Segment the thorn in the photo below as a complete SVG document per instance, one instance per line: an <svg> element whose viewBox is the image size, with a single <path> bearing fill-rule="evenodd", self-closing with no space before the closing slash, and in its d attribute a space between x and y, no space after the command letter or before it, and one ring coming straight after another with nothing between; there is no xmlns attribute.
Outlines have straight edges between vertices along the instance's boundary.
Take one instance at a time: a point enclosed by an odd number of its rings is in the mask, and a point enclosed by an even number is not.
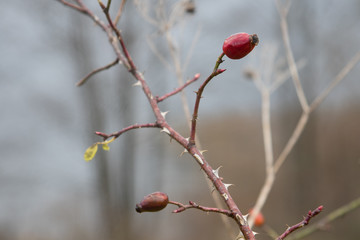
<svg viewBox="0 0 360 240"><path fill-rule="evenodd" d="M182 153L181 152L180 157L183 156L184 153L188 152L187 149L184 149Z"/></svg>
<svg viewBox="0 0 360 240"><path fill-rule="evenodd" d="M133 87L138 86L142 86L141 82L139 81L138 81L132 85Z"/></svg>
<svg viewBox="0 0 360 240"><path fill-rule="evenodd" d="M166 128L165 127L161 130L160 131L160 132L164 132L168 134L169 135L170 135L170 131Z"/></svg>
<svg viewBox="0 0 360 240"><path fill-rule="evenodd" d="M137 71L137 72L142 79L145 79L144 75L145 74L139 71Z"/></svg>
<svg viewBox="0 0 360 240"><path fill-rule="evenodd" d="M257 232L253 231L252 231L254 236L258 234Z"/></svg>
<svg viewBox="0 0 360 240"><path fill-rule="evenodd" d="M234 184L226 184L224 183L225 186L228 191L228 189L229 187L233 185Z"/></svg>
<svg viewBox="0 0 360 240"><path fill-rule="evenodd" d="M219 171L222 166L220 166L216 169L211 171L215 174L215 175L217 178L221 178L219 176Z"/></svg>
<svg viewBox="0 0 360 240"><path fill-rule="evenodd" d="M199 152L202 154L204 154L202 153L209 151L207 150L203 150Z"/></svg>
<svg viewBox="0 0 360 240"><path fill-rule="evenodd" d="M249 215L249 214L245 214L247 215L243 215L243 217L247 222Z"/></svg>
<svg viewBox="0 0 360 240"><path fill-rule="evenodd" d="M161 112L162 117L165 118L165 117L169 111L165 111L167 112Z"/></svg>

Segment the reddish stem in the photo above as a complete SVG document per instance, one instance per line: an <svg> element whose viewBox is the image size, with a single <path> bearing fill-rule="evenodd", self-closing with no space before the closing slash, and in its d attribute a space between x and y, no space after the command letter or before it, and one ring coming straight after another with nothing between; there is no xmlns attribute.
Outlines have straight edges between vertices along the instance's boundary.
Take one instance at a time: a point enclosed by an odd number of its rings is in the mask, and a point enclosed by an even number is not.
<svg viewBox="0 0 360 240"><path fill-rule="evenodd" d="M79 6L72 3L70 3L64 0L58 0L65 5L70 7L83 13L86 13L86 10L83 8Z"/></svg>
<svg viewBox="0 0 360 240"><path fill-rule="evenodd" d="M276 239L278 240L282 240L288 236L290 234L296 230L303 227L304 226L309 224L310 219L311 219L317 215L323 210L323 206L320 206L313 211L310 210L307 215L304 219L304 220L296 224L291 227L287 228L285 232L280 236Z"/></svg>
<svg viewBox="0 0 360 240"><path fill-rule="evenodd" d="M76 86L80 86L84 84L90 77L97 73L110 68L115 65L119 62L119 58L116 58L116 60L102 67L96 69L91 72L82 79L76 84Z"/></svg>
<svg viewBox="0 0 360 240"><path fill-rule="evenodd" d="M179 213L191 208L193 208L198 209L203 211L208 212L220 213L226 215L230 217L233 217L233 213L229 210L216 208L207 207L196 204L195 202L189 201L189 205L188 205L173 201L169 201L170 204L176 205L180 208L173 210L173 213Z"/></svg>
<svg viewBox="0 0 360 240"><path fill-rule="evenodd" d="M122 130L115 132L111 134L107 134L100 132L95 132L95 134L100 136L104 138L104 141L111 137L113 137L117 138L122 134L130 130L144 128L159 128L160 126L156 123L150 123L146 124L135 124L122 129Z"/></svg>
<svg viewBox="0 0 360 240"><path fill-rule="evenodd" d="M223 73L226 70L224 69L218 69L219 65L223 62L222 58L224 55L224 53L222 53L218 58L212 73L209 76L203 83L200 87L196 93L197 94L195 103L194 108L193 116L192 121L190 137L189 143L190 141L190 145L195 145L196 125L198 114L199 106L202 95L203 92L206 86L211 80L211 79L219 74Z"/></svg>
<svg viewBox="0 0 360 240"><path fill-rule="evenodd" d="M186 87L192 83L199 79L200 75L199 73L195 75L194 78L188 81L182 86L179 87L173 91L164 95L165 96L160 97L156 97L158 103L159 102L160 102L168 98L169 97L174 95L178 93L184 89Z"/></svg>

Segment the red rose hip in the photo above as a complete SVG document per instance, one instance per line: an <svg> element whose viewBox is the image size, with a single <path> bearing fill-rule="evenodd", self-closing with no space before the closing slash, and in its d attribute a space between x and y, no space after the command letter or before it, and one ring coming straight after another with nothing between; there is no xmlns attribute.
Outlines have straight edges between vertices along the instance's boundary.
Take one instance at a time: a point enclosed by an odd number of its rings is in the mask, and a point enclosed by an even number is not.
<svg viewBox="0 0 360 240"><path fill-rule="evenodd" d="M160 192L154 192L144 197L144 199L138 204L136 204L136 211L140 213L145 212L154 212L159 211L166 207L169 201L167 194Z"/></svg>
<svg viewBox="0 0 360 240"><path fill-rule="evenodd" d="M265 219L262 213L260 211L255 218L254 221L254 225L258 227L262 226L265 222ZM249 215L253 215L253 209L250 209L249 214Z"/></svg>
<svg viewBox="0 0 360 240"><path fill-rule="evenodd" d="M255 34L250 35L247 33L238 33L233 35L232 35L225 40L223 46L223 51L225 55L231 59L240 59L244 57L252 51L254 47L258 44L259 40L257 35Z"/></svg>

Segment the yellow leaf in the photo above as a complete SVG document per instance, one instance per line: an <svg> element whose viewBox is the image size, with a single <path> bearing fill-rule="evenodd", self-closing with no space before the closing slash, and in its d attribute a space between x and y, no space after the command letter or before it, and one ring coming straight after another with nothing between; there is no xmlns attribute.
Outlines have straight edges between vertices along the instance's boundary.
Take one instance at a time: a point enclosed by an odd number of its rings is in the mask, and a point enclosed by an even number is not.
<svg viewBox="0 0 360 240"><path fill-rule="evenodd" d="M105 150L107 151L111 148L107 145L116 139L115 137L114 137L109 140L101 142L99 142L95 143L86 150L84 155L84 159L87 161L89 161L93 159L98 149L98 145L101 144L104 151Z"/></svg>
<svg viewBox="0 0 360 240"><path fill-rule="evenodd" d="M108 143L110 143L115 140L115 137L114 137L109 140L102 142L98 142L98 144L102 144L102 146L103 150L107 151L111 148L108 146Z"/></svg>
<svg viewBox="0 0 360 240"><path fill-rule="evenodd" d="M107 143L102 145L103 150L108 151L109 151L110 148Z"/></svg>
<svg viewBox="0 0 360 240"><path fill-rule="evenodd" d="M84 154L84 157L85 161L89 161L93 159L98 149L98 143L96 143L94 144L87 149Z"/></svg>

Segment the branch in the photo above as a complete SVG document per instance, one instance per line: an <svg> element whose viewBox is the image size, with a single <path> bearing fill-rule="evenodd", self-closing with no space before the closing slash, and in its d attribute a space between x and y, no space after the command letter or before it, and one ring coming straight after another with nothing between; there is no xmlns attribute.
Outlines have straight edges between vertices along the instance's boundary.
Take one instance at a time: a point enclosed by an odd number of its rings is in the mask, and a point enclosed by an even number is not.
<svg viewBox="0 0 360 240"><path fill-rule="evenodd" d="M119 21L123 11L124 7L126 3L126 0L122 0L121 3L121 4L118 10L116 17L114 21L115 26L117 25Z"/></svg>
<svg viewBox="0 0 360 240"><path fill-rule="evenodd" d="M217 190L232 213L234 217L232 218L235 220L245 239L250 240L255 240L254 234L250 228L241 212L232 198L228 190L228 186L222 182L222 178L218 177L216 173L205 159L199 149L194 144L190 144L189 141L172 128L166 121L162 113L159 108L158 104L142 74L137 69L127 49L120 32L113 23L105 6L100 0L98 0L100 5L104 12L111 28L110 30L105 24L100 25L100 20L88 10L86 10L87 14L92 17L93 20L104 29L107 34L117 56L142 87L144 93L148 100L156 118L156 122L149 125L149 127L155 127L162 128L161 131L165 133L175 140L187 150L197 162L214 185ZM224 54L221 54L215 66L212 74L208 78L199 90L195 110L195 122L197 114L198 107L202 92L207 83L215 76L226 70L218 69ZM135 124L116 133L108 135L100 132L95 133L104 138L107 138L111 136L119 136L124 132L132 129L144 127L144 125L137 125ZM121 46L122 54L118 47L118 43L114 41L113 31L114 31ZM193 121L192 130L193 137L195 134L195 126ZM81 0L76 0L80 3L81 3Z"/></svg>
<svg viewBox="0 0 360 240"><path fill-rule="evenodd" d="M304 220L296 224L291 227L287 228L285 232L280 236L276 239L278 240L281 240L285 238L290 234L296 230L303 227L303 226L308 225L310 220L317 215L323 210L323 206L320 206L313 211L310 210L307 215L304 219Z"/></svg>
<svg viewBox="0 0 360 240"><path fill-rule="evenodd" d="M309 105L308 103L301 84L299 75L296 63L295 62L293 54L291 47L289 34L288 30L288 26L286 18L290 4L284 7L280 6L280 4L278 0L277 2L277 6L280 16L280 22L282 34L282 37L284 42L289 69L294 83L298 98L302 107L303 111L307 112L309 109Z"/></svg>
<svg viewBox="0 0 360 240"><path fill-rule="evenodd" d="M263 82L260 89L262 98L262 124L264 145L265 159L266 172L266 176L264 184L262 187L255 205L253 209L253 213L249 219L249 224L252 228L255 218L256 217L251 217L253 216L257 216L260 211L264 205L272 188L275 178L276 173L275 173L273 164L274 160L273 147L271 126L270 115L271 115L270 102L270 90Z"/></svg>
<svg viewBox="0 0 360 240"><path fill-rule="evenodd" d="M358 52L343 68L338 74L335 78L328 86L326 89L324 89L322 93L318 95L316 99L311 103L310 107L310 111L312 111L317 108L320 103L326 98L333 89L335 87L342 81L345 77L355 66L360 60L360 52Z"/></svg>
<svg viewBox="0 0 360 240"><path fill-rule="evenodd" d="M72 8L82 13L86 13L86 11L83 7L76 5L72 3L70 3L64 0L57 0L67 6Z"/></svg>
<svg viewBox="0 0 360 240"><path fill-rule="evenodd" d="M335 210L314 225L310 226L296 234L292 235L289 239L295 240L296 239L301 239L309 235L318 230L320 230L325 227L324 226L337 219L344 216L345 215L350 212L355 210L355 209L360 207L360 198L357 198L349 203Z"/></svg>
<svg viewBox="0 0 360 240"><path fill-rule="evenodd" d="M102 2L101 0L98 0L99 4L103 11L106 17L111 28L115 33L119 41L121 47L126 59L129 64L130 65L127 65L128 70L132 73L135 74L136 70L136 68L128 51L126 47L122 37L120 31L114 24L114 23L111 18L108 10Z"/></svg>
<svg viewBox="0 0 360 240"><path fill-rule="evenodd" d="M255 240L254 234L247 223L247 222L228 191L227 187L218 176L217 176L212 168L205 159L199 149L195 148L195 134L197 113L202 92L207 83L215 76L225 71L224 69L217 69L223 60L224 52L220 55L215 65L213 72L203 84L200 88L197 94L197 98L194 110L191 135L192 139L192 143L190 142L171 127L166 121L159 108L156 98L154 98L151 90L150 89L141 73L139 73L127 49L119 30L114 26L108 12L104 11L111 27L115 31L128 64L127 67L129 71L139 82L153 110L158 126L162 128L162 132L166 133L175 140L187 150L197 162L214 185L217 190L222 197L229 209L233 212L235 220L244 236L245 239L250 240ZM99 5L103 8L102 4Z"/></svg>
<svg viewBox="0 0 360 240"><path fill-rule="evenodd" d="M189 144L191 145L195 145L196 125L196 123L198 115L198 111L201 97L202 97L202 94L206 86L211 80L214 77L224 72L226 70L224 69L218 69L220 64L223 62L222 57L226 54L222 53L218 58L216 62L215 66L212 73L210 75L204 82L200 87L196 93L197 94L195 103L192 121L190 137Z"/></svg>
<svg viewBox="0 0 360 240"><path fill-rule="evenodd" d="M87 75L76 84L76 86L80 86L84 84L90 77L97 73L110 68L115 65L119 62L119 60L117 57L116 60L104 66L94 70Z"/></svg>
<svg viewBox="0 0 360 240"><path fill-rule="evenodd" d="M180 92L186 87L192 83L199 79L200 75L199 73L197 74L192 78L194 79L189 80L183 85L182 86L177 88L173 91L161 97L156 97L158 103L159 102L160 102L168 98L169 97L174 95Z"/></svg>
<svg viewBox="0 0 360 240"><path fill-rule="evenodd" d="M120 61L118 62L125 65L127 69L131 69L130 68L129 64L122 54L117 43L114 39L117 40L116 39L111 30L105 23L101 21L99 17L94 14L91 10L86 7L82 0L75 0L78 4L78 6L67 2L63 0L57 0L59 1L64 4L64 5L69 6L75 9L91 18L101 29L107 33L109 40L109 41L113 48L115 53L116 53L117 57ZM103 4L104 8L106 7Z"/></svg>
<svg viewBox="0 0 360 240"><path fill-rule="evenodd" d="M107 134L100 132L95 132L95 134L100 136L104 138L104 141L109 138L112 137L118 138L120 135L130 130L144 128L159 128L160 126L156 123L150 123L146 124L135 124L122 129L121 131L115 132L111 134Z"/></svg>
<svg viewBox="0 0 360 240"><path fill-rule="evenodd" d="M170 204L176 205L180 208L173 210L173 213L179 213L191 208L195 208L201 210L205 212L211 212L220 213L226 215L226 216L234 218L234 217L233 213L229 210L222 209L216 208L205 207L197 204L195 202L189 201L189 205L187 205L177 202L173 201L169 201Z"/></svg>

